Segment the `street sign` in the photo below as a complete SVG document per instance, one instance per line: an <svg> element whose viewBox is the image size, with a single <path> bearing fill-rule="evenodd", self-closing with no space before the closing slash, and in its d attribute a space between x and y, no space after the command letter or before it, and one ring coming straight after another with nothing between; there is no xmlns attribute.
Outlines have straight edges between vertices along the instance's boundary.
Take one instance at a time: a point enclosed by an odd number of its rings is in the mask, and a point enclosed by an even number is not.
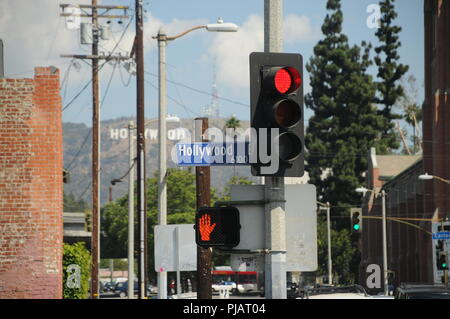
<svg viewBox="0 0 450 319"><path fill-rule="evenodd" d="M195 242L195 232L193 224L180 224L178 225L159 225L155 226L155 237L154 241L155 249L155 272L180 271L195 271L197 268L197 246Z"/></svg>
<svg viewBox="0 0 450 319"><path fill-rule="evenodd" d="M176 152L175 156L176 160L176 165L181 166L215 166L238 165L250 165L249 144L248 142L240 142L228 141L222 143L212 142L180 143L176 144Z"/></svg>
<svg viewBox="0 0 450 319"><path fill-rule="evenodd" d="M445 253L450 256L450 237L448 237L447 233L450 233L450 222L446 221L442 223L440 222L432 222L431 228L432 234L432 242L431 240L432 248L433 268L434 284L442 284L444 279L444 273L443 269L440 269L439 264L441 256L444 252Z"/></svg>
<svg viewBox="0 0 450 319"><path fill-rule="evenodd" d="M233 271L245 272L252 271L264 271L264 257L261 255L241 254L237 255L233 254L231 256L231 267Z"/></svg>
<svg viewBox="0 0 450 319"><path fill-rule="evenodd" d="M299 184L297 185L285 185L285 194L286 202L285 206L286 220L286 271L316 271L318 266L317 259L317 235L316 190L315 186L310 184ZM245 250L256 251L265 249L265 224L264 220L265 214L264 204L257 203L257 201L264 202L265 196L264 185L231 185L231 200L240 212L240 220L241 228L239 245L234 248L237 250ZM243 266L243 262L232 260L235 258L243 260L249 256L244 253L240 254L232 254L231 264L234 271ZM254 263L263 263L264 258L251 261L249 267L259 268L264 269L264 265L255 266ZM239 206L238 201L250 201L255 203L247 203Z"/></svg>
<svg viewBox="0 0 450 319"><path fill-rule="evenodd" d="M432 238L435 240L439 240L450 239L450 231L443 231L439 232L436 232L432 234Z"/></svg>

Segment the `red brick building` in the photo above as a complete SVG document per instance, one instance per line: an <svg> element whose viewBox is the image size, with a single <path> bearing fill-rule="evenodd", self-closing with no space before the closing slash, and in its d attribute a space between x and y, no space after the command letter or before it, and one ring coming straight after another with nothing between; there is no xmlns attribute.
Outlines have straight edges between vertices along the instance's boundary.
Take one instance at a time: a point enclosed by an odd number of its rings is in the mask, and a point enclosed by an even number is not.
<svg viewBox="0 0 450 319"><path fill-rule="evenodd" d="M415 221L414 218L434 220L445 219L450 216L450 185L435 179L430 181L419 181L418 176L424 172L450 180L450 6L450 0L424 0L425 54L425 101L423 109L423 154L420 158L392 156L391 158L370 154L367 178L367 188L380 192L383 188L387 194L386 203L387 217L396 217L407 218L408 225L392 221L387 221L388 268L395 276L392 281L395 284L406 282L433 283L433 263L431 229L432 221ZM360 283L365 285L367 276L366 267L370 264L383 265L382 252L382 235L381 220L363 219L363 234L360 243L361 254L360 273ZM381 198L368 193L363 202L363 215L372 216L381 216Z"/></svg>
<svg viewBox="0 0 450 319"><path fill-rule="evenodd" d="M63 195L63 169L61 100L59 92L59 70L53 67L37 67L34 79L0 79L0 298L62 298Z"/></svg>

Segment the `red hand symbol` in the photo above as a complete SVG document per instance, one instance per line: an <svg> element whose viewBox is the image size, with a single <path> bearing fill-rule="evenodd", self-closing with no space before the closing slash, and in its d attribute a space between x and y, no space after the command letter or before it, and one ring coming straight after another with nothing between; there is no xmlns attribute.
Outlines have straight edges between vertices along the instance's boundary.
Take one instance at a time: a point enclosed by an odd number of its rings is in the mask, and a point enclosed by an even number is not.
<svg viewBox="0 0 450 319"><path fill-rule="evenodd" d="M202 242L203 241L209 241L210 239L210 235L215 227L216 225L216 223L215 222L212 226L211 224L210 215L208 214L204 214L201 218L199 228Z"/></svg>

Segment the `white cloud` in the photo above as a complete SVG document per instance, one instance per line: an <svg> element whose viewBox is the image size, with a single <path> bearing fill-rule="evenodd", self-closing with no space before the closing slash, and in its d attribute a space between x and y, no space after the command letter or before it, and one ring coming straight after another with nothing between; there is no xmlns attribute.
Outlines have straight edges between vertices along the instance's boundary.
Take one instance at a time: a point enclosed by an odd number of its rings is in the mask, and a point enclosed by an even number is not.
<svg viewBox="0 0 450 319"><path fill-rule="evenodd" d="M220 33L214 39L209 49L209 55L217 58L218 82L225 85L236 88L247 88L249 81L249 54L256 51L260 52L264 50L264 21L262 17L258 15L250 15L244 23L239 28L238 33ZM289 14L284 20L284 43L288 45L316 40L318 33L312 25L308 17Z"/></svg>
<svg viewBox="0 0 450 319"><path fill-rule="evenodd" d="M91 54L91 45L80 45L80 31L66 28L65 18L60 17L61 10L58 1L52 0L39 0L39 5L31 5L31 1L21 0L3 2L0 8L0 38L4 41L5 57L5 75L13 77L32 77L36 66L43 66L54 65L60 68L62 75L72 59L59 57L63 54ZM186 20L174 19L167 24L146 12L146 21L144 27L144 49L148 52L157 48L157 41L151 37L156 35L162 24L168 35L174 35L193 26L206 23L206 19ZM111 20L112 40L108 41L100 41L99 51L108 53L116 46L116 42L121 38L123 31L129 20L125 19L120 26L116 20ZM115 52L125 54L131 51L135 35L135 23L133 19ZM82 80L82 76L75 72L71 72L71 81ZM78 0L75 4L90 4L91 0ZM100 24L106 24L106 19L100 19ZM81 63L84 70L87 66ZM85 17L82 21L89 22Z"/></svg>

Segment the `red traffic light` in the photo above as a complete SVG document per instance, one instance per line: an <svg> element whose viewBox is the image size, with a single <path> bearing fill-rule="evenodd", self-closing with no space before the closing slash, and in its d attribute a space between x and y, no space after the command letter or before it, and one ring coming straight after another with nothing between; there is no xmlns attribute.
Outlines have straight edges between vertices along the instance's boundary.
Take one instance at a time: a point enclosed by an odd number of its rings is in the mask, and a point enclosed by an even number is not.
<svg viewBox="0 0 450 319"><path fill-rule="evenodd" d="M295 91L301 86L302 80L300 74L298 70L292 67L284 67L286 68L281 68L275 73L274 78L274 84L277 91L283 94L287 94L291 93Z"/></svg>

